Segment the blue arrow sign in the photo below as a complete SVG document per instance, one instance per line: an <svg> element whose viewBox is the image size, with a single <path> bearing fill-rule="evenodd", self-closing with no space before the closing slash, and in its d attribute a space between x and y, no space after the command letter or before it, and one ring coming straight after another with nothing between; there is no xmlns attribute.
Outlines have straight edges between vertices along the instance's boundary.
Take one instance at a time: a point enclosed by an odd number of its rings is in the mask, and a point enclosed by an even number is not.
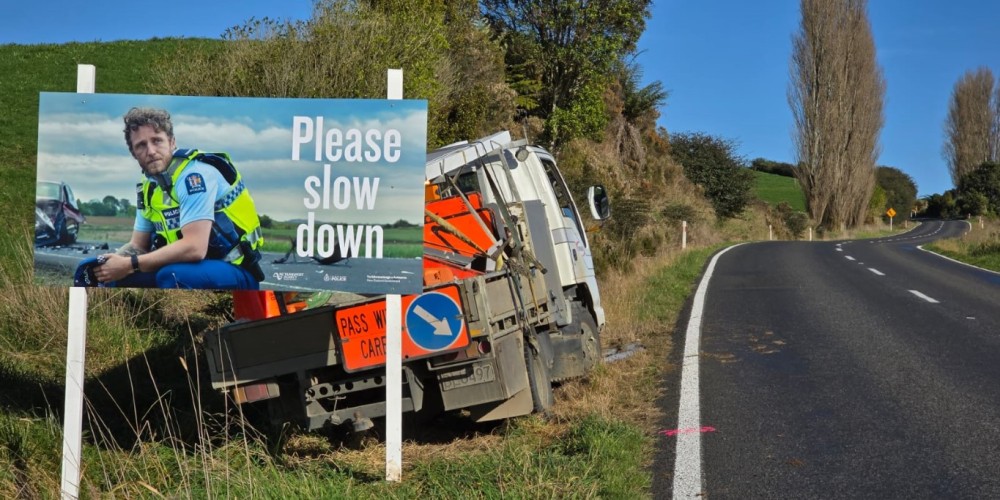
<svg viewBox="0 0 1000 500"><path fill-rule="evenodd" d="M426 292L412 301L407 310L404 320L410 339L419 347L428 351L437 351L448 347L455 342L463 330L464 320L459 306L450 296L437 292Z"/></svg>

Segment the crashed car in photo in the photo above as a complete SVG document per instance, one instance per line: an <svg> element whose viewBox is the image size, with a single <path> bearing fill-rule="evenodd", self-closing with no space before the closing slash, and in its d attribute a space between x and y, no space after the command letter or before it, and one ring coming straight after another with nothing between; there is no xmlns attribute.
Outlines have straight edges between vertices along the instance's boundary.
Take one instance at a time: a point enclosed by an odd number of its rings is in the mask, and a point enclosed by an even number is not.
<svg viewBox="0 0 1000 500"><path fill-rule="evenodd" d="M65 182L39 181L36 185L36 210L35 233L35 246L62 245L76 243L80 227L86 220L79 208L75 197L70 187Z"/></svg>

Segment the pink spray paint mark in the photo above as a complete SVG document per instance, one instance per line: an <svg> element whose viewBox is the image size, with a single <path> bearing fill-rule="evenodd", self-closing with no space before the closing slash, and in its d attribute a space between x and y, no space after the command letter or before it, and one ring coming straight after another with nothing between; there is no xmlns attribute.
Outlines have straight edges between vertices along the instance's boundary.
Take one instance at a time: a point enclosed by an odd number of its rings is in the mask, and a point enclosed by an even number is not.
<svg viewBox="0 0 1000 500"><path fill-rule="evenodd" d="M700 428L689 428L666 430L662 430L657 433L669 437L682 434L705 433L711 432L715 432L717 430L713 427L709 426L704 426Z"/></svg>

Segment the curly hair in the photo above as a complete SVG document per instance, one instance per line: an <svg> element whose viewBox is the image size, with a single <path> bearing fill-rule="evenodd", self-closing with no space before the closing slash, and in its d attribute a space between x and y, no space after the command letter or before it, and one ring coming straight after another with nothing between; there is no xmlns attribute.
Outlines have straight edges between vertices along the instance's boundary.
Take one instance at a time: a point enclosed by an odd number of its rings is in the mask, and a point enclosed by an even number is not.
<svg viewBox="0 0 1000 500"><path fill-rule="evenodd" d="M142 126L147 125L152 126L155 131L160 132L165 132L169 138L174 138L173 127L169 113L165 110L156 108L149 108L133 107L125 114L123 118L125 126L124 133L126 143L130 152L132 152L132 146L130 137L130 133L137 130Z"/></svg>

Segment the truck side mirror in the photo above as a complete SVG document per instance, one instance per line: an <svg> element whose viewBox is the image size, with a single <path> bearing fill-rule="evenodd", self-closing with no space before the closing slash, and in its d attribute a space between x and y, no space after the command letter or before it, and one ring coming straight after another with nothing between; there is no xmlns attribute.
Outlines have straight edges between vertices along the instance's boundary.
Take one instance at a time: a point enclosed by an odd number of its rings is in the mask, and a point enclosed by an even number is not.
<svg viewBox="0 0 1000 500"><path fill-rule="evenodd" d="M595 220L603 220L609 218L611 214L610 200L604 185L597 185L588 188L587 197L591 213Z"/></svg>
<svg viewBox="0 0 1000 500"><path fill-rule="evenodd" d="M529 156L529 152L527 148L523 147L518 148L515 154L515 158L520 162L526 161Z"/></svg>

